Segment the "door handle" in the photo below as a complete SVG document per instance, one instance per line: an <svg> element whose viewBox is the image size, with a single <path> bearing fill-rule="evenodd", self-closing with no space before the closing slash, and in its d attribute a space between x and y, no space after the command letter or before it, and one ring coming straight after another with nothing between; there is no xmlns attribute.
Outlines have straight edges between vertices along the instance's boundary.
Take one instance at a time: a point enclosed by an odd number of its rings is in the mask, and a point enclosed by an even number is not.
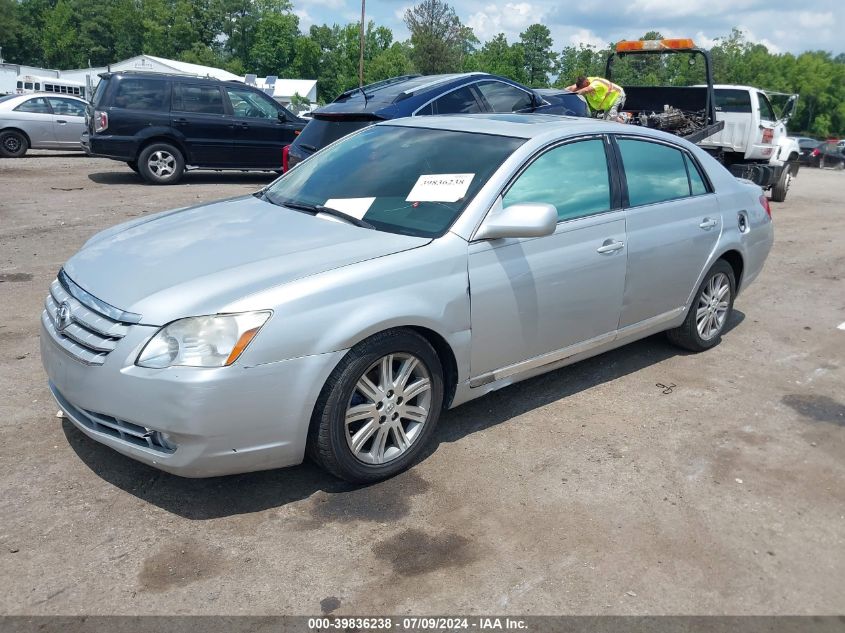
<svg viewBox="0 0 845 633"><path fill-rule="evenodd" d="M177 118L176 120L175 118L175 123L179 125L186 125L190 122L185 118Z"/></svg>
<svg viewBox="0 0 845 633"><path fill-rule="evenodd" d="M67 121L65 120L57 120L56 123L63 125L67 123Z"/></svg>
<svg viewBox="0 0 845 633"><path fill-rule="evenodd" d="M601 247L597 248L597 252L601 254L606 254L614 252L620 250L624 247L624 242L620 241L606 240Z"/></svg>
<svg viewBox="0 0 845 633"><path fill-rule="evenodd" d="M699 223L699 228L706 230L708 230L716 226L719 222L715 219L709 218L704 218L700 224Z"/></svg>

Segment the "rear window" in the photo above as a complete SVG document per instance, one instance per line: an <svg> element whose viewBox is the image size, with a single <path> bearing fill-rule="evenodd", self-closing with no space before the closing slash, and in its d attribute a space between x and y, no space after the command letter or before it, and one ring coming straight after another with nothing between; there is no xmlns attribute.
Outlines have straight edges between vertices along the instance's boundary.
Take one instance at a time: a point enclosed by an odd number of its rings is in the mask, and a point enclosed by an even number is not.
<svg viewBox="0 0 845 633"><path fill-rule="evenodd" d="M137 78L123 78L118 83L117 91L111 107L140 110L169 110L169 82L153 79Z"/></svg>
<svg viewBox="0 0 845 633"><path fill-rule="evenodd" d="M314 117L305 127L297 138L295 144L309 151L316 151L351 133L360 129L375 124L377 120L368 118L350 119L325 119Z"/></svg>
<svg viewBox="0 0 845 633"><path fill-rule="evenodd" d="M749 91L728 89L717 89L715 92L715 100L716 110L721 112L740 113L748 113L752 112L750 95Z"/></svg>
<svg viewBox="0 0 845 633"><path fill-rule="evenodd" d="M175 84L173 91L173 98L172 109L179 112L224 115L224 108L222 95L218 86L210 85Z"/></svg>

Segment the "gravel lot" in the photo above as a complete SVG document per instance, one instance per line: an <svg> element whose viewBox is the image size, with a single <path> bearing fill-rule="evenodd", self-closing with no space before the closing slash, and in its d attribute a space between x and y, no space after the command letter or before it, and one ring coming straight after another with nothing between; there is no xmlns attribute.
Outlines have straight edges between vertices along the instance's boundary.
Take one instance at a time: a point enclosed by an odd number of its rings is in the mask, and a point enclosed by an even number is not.
<svg viewBox="0 0 845 633"><path fill-rule="evenodd" d="M148 187L123 164L76 155L33 152L30 158L0 161L0 581L1 614L477 614L845 614L845 366L845 288L845 173L802 169L785 204L773 204L777 241L762 276L738 299L732 329L718 348L701 355L683 354L658 336L510 388L449 412L441 422L433 449L421 464L393 480L357 489L331 479L312 466L210 480L181 480L138 464L88 439L56 415L38 355L38 324L43 298L60 265L95 231L142 214L249 192L269 181L269 175L194 173L176 187Z"/></svg>

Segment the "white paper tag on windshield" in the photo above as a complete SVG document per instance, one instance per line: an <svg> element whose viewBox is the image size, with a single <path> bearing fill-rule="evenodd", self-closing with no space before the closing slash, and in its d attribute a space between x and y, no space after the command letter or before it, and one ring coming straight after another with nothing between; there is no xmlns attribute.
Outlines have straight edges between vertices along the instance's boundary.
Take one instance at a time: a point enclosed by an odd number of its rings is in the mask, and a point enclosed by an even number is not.
<svg viewBox="0 0 845 633"><path fill-rule="evenodd" d="M328 199L323 206L335 209L348 214L358 219L362 219L369 209L375 200L375 197L367 197L365 198L356 198Z"/></svg>
<svg viewBox="0 0 845 633"><path fill-rule="evenodd" d="M455 202L461 199L466 193L475 175L471 173L463 174L441 174L421 175L407 197L405 202Z"/></svg>

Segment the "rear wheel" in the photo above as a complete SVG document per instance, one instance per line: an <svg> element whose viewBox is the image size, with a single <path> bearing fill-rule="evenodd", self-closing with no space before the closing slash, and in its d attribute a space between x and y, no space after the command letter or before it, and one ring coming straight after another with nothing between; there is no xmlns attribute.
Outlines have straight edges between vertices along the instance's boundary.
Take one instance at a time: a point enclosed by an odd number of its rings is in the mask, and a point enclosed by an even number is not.
<svg viewBox="0 0 845 633"><path fill-rule="evenodd" d="M776 202L782 202L785 200L792 178L792 171L789 165L785 165L777 182L773 187L771 193L771 199Z"/></svg>
<svg viewBox="0 0 845 633"><path fill-rule="evenodd" d="M0 156L11 158L16 158L24 156L28 149L29 145L27 138L21 133L15 130L8 130L0 133Z"/></svg>
<svg viewBox="0 0 845 633"><path fill-rule="evenodd" d="M443 402L443 378L441 366L436 352L424 338L413 332L405 330L391 330L376 335L353 347L328 379L317 402L312 420L308 445L309 455L324 468L338 477L357 483L368 483L395 475L413 464L435 429Z"/></svg>
<svg viewBox="0 0 845 633"><path fill-rule="evenodd" d="M698 290L684 322L680 327L667 331L667 335L671 342L681 347L697 352L712 348L720 342L722 333L732 313L736 284L732 267L724 260L718 260L707 273Z"/></svg>
<svg viewBox="0 0 845 633"><path fill-rule="evenodd" d="M153 143L142 150L138 158L138 166L140 175L147 181L153 184L164 185L175 184L182 178L185 167L184 157L176 147L167 143Z"/></svg>

